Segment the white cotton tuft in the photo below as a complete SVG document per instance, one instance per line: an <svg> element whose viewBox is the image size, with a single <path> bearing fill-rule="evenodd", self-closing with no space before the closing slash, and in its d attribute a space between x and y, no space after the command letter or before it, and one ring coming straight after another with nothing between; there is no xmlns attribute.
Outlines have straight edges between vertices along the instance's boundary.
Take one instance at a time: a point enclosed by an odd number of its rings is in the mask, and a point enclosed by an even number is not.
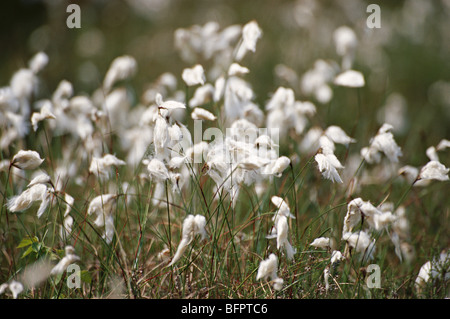
<svg viewBox="0 0 450 319"><path fill-rule="evenodd" d="M232 63L229 68L228 71L228 76L241 76L249 73L249 69L240 65L237 63Z"/></svg>
<svg viewBox="0 0 450 319"><path fill-rule="evenodd" d="M89 168L89 172L100 178L106 178L110 175L108 169L112 166L119 166L126 165L126 162L117 158L117 157L111 154L107 154L100 158L98 157L93 157Z"/></svg>
<svg viewBox="0 0 450 319"><path fill-rule="evenodd" d="M23 284L15 280L13 280L9 283L5 283L1 285L0 286L0 295L2 294L8 289L10 290L13 296L13 299L17 299L18 295L24 290Z"/></svg>
<svg viewBox="0 0 450 319"><path fill-rule="evenodd" d="M357 252L363 254L363 259L373 259L373 255L375 251L375 239L372 240L369 235L369 234L364 231L358 231L360 232L350 233L350 232L342 234L342 239L346 241L349 245L351 247Z"/></svg>
<svg viewBox="0 0 450 319"><path fill-rule="evenodd" d="M38 183L28 188L19 195L14 196L7 200L7 208L12 212L19 212L28 209L35 202L40 201L42 202L38 212L39 218L47 206L49 202L49 195L47 185Z"/></svg>
<svg viewBox="0 0 450 319"><path fill-rule="evenodd" d="M189 107L197 107L205 104L211 101L212 100L215 93L215 88L210 84L208 83L204 85L197 88L194 93L193 97L189 100Z"/></svg>
<svg viewBox="0 0 450 319"><path fill-rule="evenodd" d="M20 69L15 73L11 79L10 84L11 90L15 97L22 99L28 99L32 94L37 82L35 75L31 70L27 69Z"/></svg>
<svg viewBox="0 0 450 319"><path fill-rule="evenodd" d="M368 163L378 163L381 159L379 155L376 154L382 151L391 162L396 163L399 161L398 158L403 155L401 149L397 144L394 139L393 133L389 132L393 129L392 125L385 123L380 128L376 136L372 138L369 148L364 148L361 150L361 154Z"/></svg>
<svg viewBox="0 0 450 319"><path fill-rule="evenodd" d="M169 174L167 169L163 162L158 159L154 158L147 164L147 169L151 178L152 178L159 182L163 182L168 179L169 179Z"/></svg>
<svg viewBox="0 0 450 319"><path fill-rule="evenodd" d="M332 253L331 257L330 262L332 265L340 261L345 259L345 258L340 251L338 251L334 250Z"/></svg>
<svg viewBox="0 0 450 319"><path fill-rule="evenodd" d="M181 109L185 109L186 107L183 103L176 101L171 100L167 101L164 101L161 94L159 93L157 93L155 99L155 101L158 107L164 109L168 110Z"/></svg>
<svg viewBox="0 0 450 319"><path fill-rule="evenodd" d="M61 274L66 270L69 265L75 262L80 260L80 257L77 256L73 247L71 246L66 246L65 249L65 255L58 263L58 264L53 267L50 273L52 275L56 275Z"/></svg>
<svg viewBox="0 0 450 319"><path fill-rule="evenodd" d="M335 143L342 144L347 146L351 143L355 143L357 141L356 140L348 136L343 129L338 126L330 126L325 130L324 134Z"/></svg>
<svg viewBox="0 0 450 319"><path fill-rule="evenodd" d="M48 183L51 181L50 177L47 173L43 172L41 172L33 178L27 186L28 187L30 187L39 184L43 184Z"/></svg>
<svg viewBox="0 0 450 319"><path fill-rule="evenodd" d="M35 151L27 150L20 150L13 158L11 164L16 167L20 169L25 169L25 170L29 169L31 170L36 168L41 165L44 160L45 159L41 159L39 154Z"/></svg>
<svg viewBox="0 0 450 319"><path fill-rule="evenodd" d="M242 41L240 45L236 54L236 60L238 61L242 60L248 51L255 52L256 50L256 44L258 40L262 35L262 32L256 21L252 21L243 26L242 32Z"/></svg>
<svg viewBox="0 0 450 319"><path fill-rule="evenodd" d="M281 156L275 161L273 167L272 165L272 169L271 173L276 176L281 176L282 172L290 165L291 161L288 157L284 156Z"/></svg>
<svg viewBox="0 0 450 319"><path fill-rule="evenodd" d="M185 82L187 86L194 86L199 84L204 85L205 83L205 76L203 66L199 64L198 64L193 67L184 69L182 73L182 78L184 82Z"/></svg>
<svg viewBox="0 0 450 319"><path fill-rule="evenodd" d="M334 80L334 84L341 86L355 88L363 87L365 86L365 82L363 74L361 72L353 70L348 70L336 76Z"/></svg>
<svg viewBox="0 0 450 319"><path fill-rule="evenodd" d="M182 233L182 238L179 244L176 252L172 260L168 266L174 265L181 257L185 251L188 246L196 235L201 235L202 240L206 238L207 234L205 229L206 223L206 218L203 216L198 214L194 216L190 214L185 219L183 222Z"/></svg>
<svg viewBox="0 0 450 319"><path fill-rule="evenodd" d="M280 290L282 289L283 279L279 278L277 274L278 268L278 259L275 254L270 254L268 258L265 260L261 261L258 270L256 278L256 280L264 279L268 279L269 278L272 280L273 284L275 290Z"/></svg>
<svg viewBox="0 0 450 319"><path fill-rule="evenodd" d="M441 151L447 148L450 148L450 140L444 139L442 139L438 144L436 147L437 152L438 151Z"/></svg>
<svg viewBox="0 0 450 319"><path fill-rule="evenodd" d="M213 121L217 119L217 117L212 113L202 108L198 107L197 106L191 114L191 118L195 120L204 120Z"/></svg>
<svg viewBox="0 0 450 319"><path fill-rule="evenodd" d="M49 59L47 55L43 52L38 52L40 53L35 54L31 60L29 62L29 67L31 71L35 74L36 74L42 70L48 63Z"/></svg>
<svg viewBox="0 0 450 319"><path fill-rule="evenodd" d="M295 216L291 214L290 209L287 203L281 197L277 196L272 196L271 199L272 203L277 207L277 212L273 219L274 221L278 215L281 215L295 219Z"/></svg>
<svg viewBox="0 0 450 319"><path fill-rule="evenodd" d="M129 56L120 56L113 60L104 78L103 87L106 92L109 92L115 83L122 80L125 80L131 77L136 73L137 65L136 61L133 57Z"/></svg>
<svg viewBox="0 0 450 319"><path fill-rule="evenodd" d="M324 178L331 180L333 182L343 183L343 182L337 170L338 169L342 169L344 168L337 158L334 154L333 151L327 148L322 148L322 153L315 154L315 159L318 165L318 168Z"/></svg>
<svg viewBox="0 0 450 319"><path fill-rule="evenodd" d="M317 248L329 248L331 244L331 242L330 238L326 237L320 237L318 238L317 238L309 245Z"/></svg>
<svg viewBox="0 0 450 319"><path fill-rule="evenodd" d="M437 161L430 161L421 169L418 178L420 180L432 180L445 181L449 180L449 178L448 174L450 169L446 167L441 163Z"/></svg>
<svg viewBox="0 0 450 319"><path fill-rule="evenodd" d="M46 119L56 119L56 116L50 111L49 104L51 105L50 101L49 103L47 103L41 108L40 112L35 112L32 114L31 121L33 128L34 131L36 131L38 126L38 123Z"/></svg>

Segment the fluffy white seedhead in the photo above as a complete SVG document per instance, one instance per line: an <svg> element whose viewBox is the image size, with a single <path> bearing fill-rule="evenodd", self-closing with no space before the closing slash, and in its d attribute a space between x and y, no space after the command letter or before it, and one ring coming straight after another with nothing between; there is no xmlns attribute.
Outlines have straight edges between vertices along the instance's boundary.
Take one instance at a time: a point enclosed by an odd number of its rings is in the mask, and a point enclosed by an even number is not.
<svg viewBox="0 0 450 319"><path fill-rule="evenodd" d="M278 259L275 254L270 254L268 258L265 260L261 261L258 270L256 278L256 280L265 279L271 279L273 283L275 291L276 290L281 290L283 282L283 279L279 278L277 274L278 268Z"/></svg>
<svg viewBox="0 0 450 319"><path fill-rule="evenodd" d="M66 239L70 234L72 231L73 222L73 218L69 215L64 218L63 223L64 224L60 225L60 230L59 234L62 241L66 240Z"/></svg>
<svg viewBox="0 0 450 319"><path fill-rule="evenodd" d="M112 63L109 69L106 74L104 79L103 86L106 92L109 92L115 83L122 80L125 80L131 77L135 74L137 69L137 65L136 61L133 57L129 56L122 56L116 58Z"/></svg>
<svg viewBox="0 0 450 319"><path fill-rule="evenodd" d="M290 88L279 87L268 102L265 107L266 111L269 111L277 109L283 110L286 107L294 106L295 102L295 96L294 91Z"/></svg>
<svg viewBox="0 0 450 319"><path fill-rule="evenodd" d="M46 53L42 52L38 52L38 53L33 56L33 57L29 62L29 68L32 72L36 74L42 70L48 63L49 59Z"/></svg>
<svg viewBox="0 0 450 319"><path fill-rule="evenodd" d="M348 136L343 129L338 126L330 126L324 131L325 135L335 143L342 144L347 146L351 143L355 143L357 141L356 140Z"/></svg>
<svg viewBox="0 0 450 319"><path fill-rule="evenodd" d="M18 279L22 284L25 288L31 289L39 287L43 283L47 280L54 265L49 258L41 258L31 264L27 264L23 270L18 277Z"/></svg>
<svg viewBox="0 0 450 319"><path fill-rule="evenodd" d="M73 86L70 82L66 80L62 80L58 85L58 86L52 96L52 102L58 105L62 106L63 110L67 105L61 105L62 101L66 101L68 105L68 100L74 93L73 88Z"/></svg>
<svg viewBox="0 0 450 319"><path fill-rule="evenodd" d="M394 139L393 133L389 132L393 129L392 125L386 123L382 125L377 134L374 138L372 138L370 146L361 150L361 154L368 163L378 163L382 159L377 152L383 152L388 158L391 162L396 163L399 161L398 159L402 154L401 148L397 144Z"/></svg>
<svg viewBox="0 0 450 319"><path fill-rule="evenodd" d="M337 250L333 251L331 257L330 262L332 265L336 263L345 259L345 258L340 251L335 251Z"/></svg>
<svg viewBox="0 0 450 319"><path fill-rule="evenodd" d="M20 99L28 99L32 94L37 83L37 79L35 75L32 70L28 69L20 69L15 73L11 79L10 84L11 89L14 96Z"/></svg>
<svg viewBox="0 0 450 319"><path fill-rule="evenodd" d="M100 158L98 157L93 157L89 168L89 172L100 178L107 178L109 175L109 168L112 166L119 166L126 165L126 162L123 161L119 159L115 156L111 154L107 154Z"/></svg>
<svg viewBox="0 0 450 319"><path fill-rule="evenodd" d="M276 218L275 222L277 243L277 249L281 250L283 248L285 249L287 258L290 260L293 260L296 250L293 248L288 239L288 232L289 228L287 220L287 216L280 215Z"/></svg>
<svg viewBox="0 0 450 319"><path fill-rule="evenodd" d="M209 83L206 84L198 87L195 91L193 96L189 101L189 107L197 107L205 104L209 102L213 99L215 92L215 88Z"/></svg>
<svg viewBox="0 0 450 319"><path fill-rule="evenodd" d="M159 93L157 93L155 99L155 101L158 107L164 109L168 110L181 109L185 109L186 107L183 103L176 101L171 100L167 101L164 101L161 94Z"/></svg>
<svg viewBox="0 0 450 319"><path fill-rule="evenodd" d="M40 207L39 211L44 210L47 206L48 189L46 185L38 183L28 188L23 192L20 195L14 196L8 200L7 205L8 210L12 212L19 212L28 209L34 202L41 201L46 204L41 204L41 206L45 208L41 209Z"/></svg>
<svg viewBox="0 0 450 319"><path fill-rule="evenodd" d="M444 139L442 139L438 144L436 147L436 150L439 151L445 150L446 148L450 148L450 140Z"/></svg>
<svg viewBox="0 0 450 319"><path fill-rule="evenodd" d="M363 215L366 223L372 228L378 231L391 224L396 221L397 217L390 211L382 211L381 209L374 206L368 201L364 201L360 198L356 198L349 203L347 213L344 219L343 233L351 232L355 226L357 226Z"/></svg>
<svg viewBox="0 0 450 319"><path fill-rule="evenodd" d="M41 165L44 160L45 159L41 159L39 154L35 151L27 150L20 150L13 158L11 164L16 167L22 169L34 169Z"/></svg>
<svg viewBox="0 0 450 319"><path fill-rule="evenodd" d="M398 170L398 174L404 176L406 179L410 184L414 182L417 178L419 174L419 169L415 167L408 165L402 167Z"/></svg>
<svg viewBox="0 0 450 319"><path fill-rule="evenodd" d="M271 167L271 173L276 176L281 176L282 172L290 165L291 161L288 157L284 156L282 156L280 157L274 161L274 163Z"/></svg>
<svg viewBox="0 0 450 319"><path fill-rule="evenodd" d="M242 41L236 55L236 60L241 61L248 51L256 52L256 44L258 40L262 35L262 32L256 21L251 21L244 26L242 32Z"/></svg>
<svg viewBox="0 0 450 319"><path fill-rule="evenodd" d="M255 147L260 148L272 149L278 147L278 144L275 143L270 136L266 135L259 135L254 142Z"/></svg>
<svg viewBox="0 0 450 319"><path fill-rule="evenodd" d="M273 219L274 220L276 219L278 215L281 215L292 218L296 218L290 211L289 205L280 197L278 196L272 196L271 199L272 203L277 207L277 211Z"/></svg>
<svg viewBox="0 0 450 319"><path fill-rule="evenodd" d="M246 156L243 160L239 162L239 167L245 170L256 170L266 165L270 162L268 159L262 158L258 156L252 155L248 156Z"/></svg>
<svg viewBox="0 0 450 319"><path fill-rule="evenodd" d="M324 278L326 292L327 291L329 290L329 283L328 281L330 273L329 267L326 267L324 270L323 274Z"/></svg>
<svg viewBox="0 0 450 319"><path fill-rule="evenodd" d="M317 238L309 245L318 248L323 248L325 249L330 247L331 246L331 242L330 238L326 237L321 237Z"/></svg>
<svg viewBox="0 0 450 319"><path fill-rule="evenodd" d="M191 114L191 118L195 120L202 120L213 121L217 119L217 117L212 113L202 108L198 107L197 106Z"/></svg>
<svg viewBox="0 0 450 319"><path fill-rule="evenodd" d="M336 76L334 80L334 84L341 86L355 88L363 87L365 86L365 82L363 74L361 72L353 70L348 70Z"/></svg>
<svg viewBox="0 0 450 319"><path fill-rule="evenodd" d="M450 169L445 167L443 164L437 161L430 161L421 169L418 178L420 180L432 180L445 181L449 180L449 178L448 174Z"/></svg>
<svg viewBox="0 0 450 319"><path fill-rule="evenodd" d="M112 214L113 207L115 203L116 195L112 194L104 194L96 197L92 199L88 207L88 215L94 214L98 218L93 222L98 228L104 226L104 216Z"/></svg>
<svg viewBox="0 0 450 319"><path fill-rule="evenodd" d="M450 250L441 252L439 257L425 263L420 269L417 277L415 281L416 289L419 293L430 280L439 279L446 281L450 280L450 271L449 267L450 257Z"/></svg>
<svg viewBox="0 0 450 319"><path fill-rule="evenodd" d="M205 82L205 76L203 66L199 64L198 64L191 68L187 68L183 70L182 77L183 81L189 86L194 86L199 84L204 86Z"/></svg>
<svg viewBox="0 0 450 319"><path fill-rule="evenodd" d="M156 117L155 124L153 132L153 141L155 148L156 155L157 154L163 154L166 148L165 147L167 142L168 136L168 130L169 126L168 123L164 117L158 114Z"/></svg>
<svg viewBox="0 0 450 319"><path fill-rule="evenodd" d="M172 260L168 266L174 265L181 257L185 251L188 246L196 235L201 235L202 239L205 239L207 235L205 230L206 222L206 218L203 216L198 214L194 216L194 215L189 214L183 222L182 233L182 238L179 244L176 252Z"/></svg>
<svg viewBox="0 0 450 319"><path fill-rule="evenodd" d="M438 157L436 148L433 146L431 146L427 148L426 153L427 157L431 160L429 161L435 161L439 162L439 157Z"/></svg>
<svg viewBox="0 0 450 319"><path fill-rule="evenodd" d="M116 202L117 195L111 194L104 194L96 197L90 202L88 209L88 215L97 215L94 223L97 227L105 227L105 229L102 237L104 238L107 244L111 244L114 233L114 229L113 212Z"/></svg>
<svg viewBox="0 0 450 319"><path fill-rule="evenodd" d="M8 289L10 290L12 294L14 299L17 299L18 295L24 290L23 284L15 280L13 280L9 283L5 283L1 285L0 286L0 295L2 294Z"/></svg>
<svg viewBox="0 0 450 319"><path fill-rule="evenodd" d="M363 254L363 259L373 259L373 255L375 251L375 239L372 240L367 232L363 231L352 233L348 232L343 234L342 239L346 241L349 245L351 247L357 252Z"/></svg>
<svg viewBox="0 0 450 319"><path fill-rule="evenodd" d="M158 159L154 158L147 164L147 169L151 178L155 179L157 181L162 182L168 179L169 179L169 174L167 169L163 162Z"/></svg>
<svg viewBox="0 0 450 319"><path fill-rule="evenodd" d="M38 126L38 123L46 119L56 119L56 117L50 110L50 102L45 104L44 105L41 109L40 112L35 112L32 114L31 121L33 128L34 131L36 131Z"/></svg>
<svg viewBox="0 0 450 319"><path fill-rule="evenodd" d="M50 176L44 172L41 172L33 178L27 186L28 187L30 187L39 184L45 184L51 182Z"/></svg>
<svg viewBox="0 0 450 319"><path fill-rule="evenodd" d="M358 40L354 31L350 28L346 26L341 26L334 31L333 36L333 40L336 47L336 51L338 55L343 56L353 53L357 46Z"/></svg>
<svg viewBox="0 0 450 319"><path fill-rule="evenodd" d="M336 49L337 54L342 57L342 69L346 70L351 68L354 58L358 41L355 32L350 28L346 26L341 26L334 31L333 35L333 39Z"/></svg>
<svg viewBox="0 0 450 319"><path fill-rule="evenodd" d="M66 270L69 265L80 260L79 256L75 255L75 251L73 247L71 246L66 246L65 249L65 255L58 263L58 264L53 267L50 274L53 275L61 274Z"/></svg>
<svg viewBox="0 0 450 319"><path fill-rule="evenodd" d="M334 154L332 150L326 147L321 148L322 151L315 155L315 159L318 165L318 168L324 178L331 180L333 182L343 183L343 182L337 170L338 169L342 169L344 168L337 158Z"/></svg>
<svg viewBox="0 0 450 319"><path fill-rule="evenodd" d="M370 164L379 163L381 160L381 155L378 149L373 147L365 147L361 149L360 154L362 158L364 158L365 161Z"/></svg>
<svg viewBox="0 0 450 319"><path fill-rule="evenodd" d="M237 63L232 63L229 68L228 71L228 76L241 76L245 74L249 73L249 69L245 67L243 67Z"/></svg>
<svg viewBox="0 0 450 319"><path fill-rule="evenodd" d="M217 102L224 96L225 88L226 81L224 77L223 76L219 76L221 77L217 78L214 84L214 91L213 98L214 102Z"/></svg>

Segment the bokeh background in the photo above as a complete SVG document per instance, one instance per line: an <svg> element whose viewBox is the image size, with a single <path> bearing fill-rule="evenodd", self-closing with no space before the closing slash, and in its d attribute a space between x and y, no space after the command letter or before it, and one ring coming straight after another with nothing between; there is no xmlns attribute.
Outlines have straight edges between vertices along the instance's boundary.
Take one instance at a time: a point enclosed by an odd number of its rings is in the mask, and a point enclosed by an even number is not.
<svg viewBox="0 0 450 319"><path fill-rule="evenodd" d="M257 103L262 106L280 84L292 87L300 99L308 99L297 84L284 82L276 73L276 66L281 64L291 68L299 79L319 59L339 60L332 39L333 30L345 24L355 30L359 43L354 69L362 70L368 84L361 95L364 111L371 118L376 118L377 112L385 103L390 94L398 92L407 108L405 115L410 130L399 130L401 144L407 143L407 134L420 134L424 152L428 145L434 145L442 138L450 136L450 39L450 0L363 1L355 0L304 0L290 1L268 0L261 1L221 0L122 0L58 1L18 0L4 2L0 11L0 86L7 86L14 71L25 65L34 53L45 50L51 61L42 74L40 96L49 96L63 78L72 81L76 93L92 93L100 84L111 62L116 57L127 53L138 61L138 72L133 80L137 98L147 84L164 72L171 72L181 79L181 70L192 65L182 60L174 45L174 31L179 28L188 28L193 25L203 25L209 21L217 21L221 28L234 24L243 24L256 19L264 33L255 53L242 62L252 71L247 78L255 90ZM326 112L325 123L342 125L353 119L355 99L334 98ZM382 28L369 30L366 26L368 3L380 4ZM71 2L81 6L81 29L66 28L67 7ZM423 151L417 156L407 156L413 161L412 166L424 162L425 156ZM379 124L374 121L367 128L365 137L371 137ZM208 61L199 61L203 65L208 68ZM338 90L335 95L340 98Z"/></svg>

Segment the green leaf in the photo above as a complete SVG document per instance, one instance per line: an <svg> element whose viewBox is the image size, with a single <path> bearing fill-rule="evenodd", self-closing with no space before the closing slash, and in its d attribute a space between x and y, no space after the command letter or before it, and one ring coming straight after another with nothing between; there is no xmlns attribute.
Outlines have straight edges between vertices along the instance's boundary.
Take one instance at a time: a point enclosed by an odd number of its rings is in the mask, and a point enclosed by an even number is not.
<svg viewBox="0 0 450 319"><path fill-rule="evenodd" d="M33 248L31 245L23 254L21 257L22 258L24 258L28 255L33 252Z"/></svg>
<svg viewBox="0 0 450 319"><path fill-rule="evenodd" d="M26 247L36 242L38 242L38 238L36 236L32 237L27 236L25 237L24 237L17 247L17 248L21 248Z"/></svg>

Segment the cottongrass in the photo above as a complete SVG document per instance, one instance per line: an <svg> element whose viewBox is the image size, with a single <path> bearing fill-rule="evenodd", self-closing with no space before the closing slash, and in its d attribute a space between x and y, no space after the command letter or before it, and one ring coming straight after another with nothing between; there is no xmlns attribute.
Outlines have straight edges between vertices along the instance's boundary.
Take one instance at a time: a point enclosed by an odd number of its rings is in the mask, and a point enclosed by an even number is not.
<svg viewBox="0 0 450 319"><path fill-rule="evenodd" d="M447 182L449 169L438 158L450 145L446 139L424 151L430 161L420 168L409 165L399 168L403 155L393 123L383 123L368 145L359 149L359 136L344 126L328 125L321 117L323 105L334 99L334 86L361 88L367 85L363 72L352 69L359 40L350 27L337 28L333 34L336 53L343 61L316 60L300 79L291 68L279 66L276 71L301 88L305 100L297 100L298 92L286 86L274 87L261 108L257 101L258 94L247 79L253 73L243 64L249 52L255 52L263 33L256 20L241 26L231 26L222 30L213 22L175 32L175 44L185 62L193 66L182 70L180 87L175 74L164 73L143 93L142 100L134 105L129 92L122 84L137 74L137 62L132 56L122 56L113 60L98 90L91 96L76 96L72 83L62 80L48 100L37 101L31 118L29 113L38 74L50 62L44 53L33 56L28 67L14 74L7 89L1 89L2 123L6 123L1 139L2 149L16 149L14 142L24 142L30 123L38 141L45 135L48 151L21 150L10 160L3 160L0 171L14 176L5 183L13 195L6 200L6 214L22 212L41 202L32 225L26 213L15 215L25 231L39 234L18 263L27 263L27 254L55 256L56 247L64 247L65 254L49 271L49 265L26 268L26 280L21 283L10 278L0 287L0 294L9 289L15 299L29 287L38 289L49 277L63 274L71 263L79 263L92 278L84 279L83 297L89 284L93 295L105 296L103 288L116 269L124 281L113 285L120 287L118 295L183 296L199 287L223 296L242 296L273 297L259 280L267 280L278 295L310 296L299 288L310 284L313 292L317 280L324 280L326 294L334 293L340 282L356 286L360 284L359 270L369 262L387 257L391 250L397 255L399 264L416 262L411 243L411 211L414 204L405 200L412 186L432 187L431 181ZM430 259L420 270L415 283L419 290L438 278L449 255L441 254L438 262ZM201 140L190 129L191 120L229 128L220 138ZM374 177L374 192L366 192L368 176L372 169L391 180L386 186ZM398 197L398 175L405 176L411 186L397 204L392 204ZM214 63L208 70L194 60L197 54ZM275 141L270 134L258 132L263 126L281 133ZM7 219L7 234L15 230L12 220ZM423 194L413 193L414 202L422 200ZM175 252L173 239L180 237ZM55 156L51 147L62 150ZM37 280L29 279L34 270Z"/></svg>

